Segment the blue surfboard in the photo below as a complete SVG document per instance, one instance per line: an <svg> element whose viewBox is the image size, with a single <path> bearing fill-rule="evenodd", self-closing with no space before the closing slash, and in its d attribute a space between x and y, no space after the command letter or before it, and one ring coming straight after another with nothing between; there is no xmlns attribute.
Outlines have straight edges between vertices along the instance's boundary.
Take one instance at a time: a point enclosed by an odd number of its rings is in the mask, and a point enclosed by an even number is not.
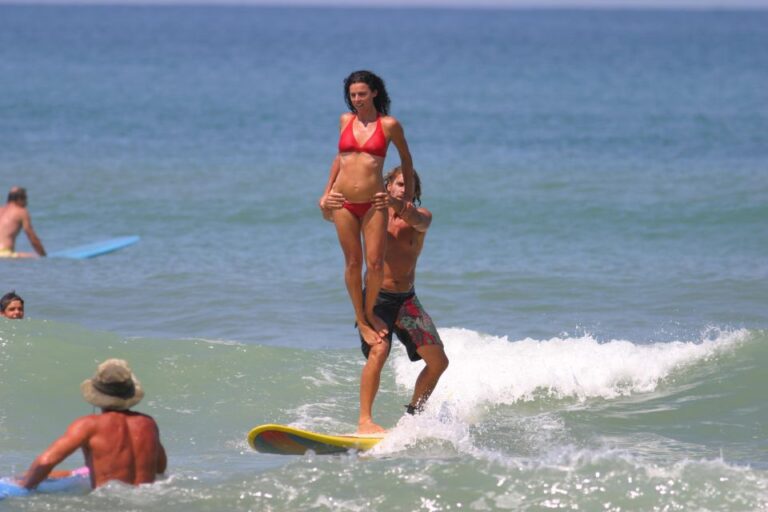
<svg viewBox="0 0 768 512"><path fill-rule="evenodd" d="M0 500L10 497L23 497L35 492L46 493L84 493L90 491L90 479L87 471L83 472L79 470L80 472L59 478L47 479L40 483L35 491L30 491L20 486L14 479L4 478L0 478Z"/></svg>
<svg viewBox="0 0 768 512"><path fill-rule="evenodd" d="M86 259L95 257L110 253L137 243L141 237L133 235L115 238L83 245L60 251L57 251L49 254L48 257L55 258Z"/></svg>

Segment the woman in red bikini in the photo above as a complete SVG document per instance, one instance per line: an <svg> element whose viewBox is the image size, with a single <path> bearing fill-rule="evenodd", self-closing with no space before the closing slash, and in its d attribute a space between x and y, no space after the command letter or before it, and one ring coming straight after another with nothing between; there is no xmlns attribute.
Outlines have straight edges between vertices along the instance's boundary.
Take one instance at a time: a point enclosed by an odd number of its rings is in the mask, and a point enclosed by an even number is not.
<svg viewBox="0 0 768 512"><path fill-rule="evenodd" d="M383 280L383 262L387 230L388 210L372 208L374 195L385 190L382 175L387 148L390 140L398 150L406 188L412 196L413 186L412 161L402 126L394 117L388 115L390 102L383 80L370 71L355 71L344 80L345 99L350 111L341 115L338 153L331 167L330 176L320 203L321 209L326 213L326 202L343 202L342 208L332 210L332 217L345 259L345 283L352 302L358 327L363 338L370 345L381 343L388 330L385 323L372 312ZM362 272L363 247L366 266L364 299Z"/></svg>

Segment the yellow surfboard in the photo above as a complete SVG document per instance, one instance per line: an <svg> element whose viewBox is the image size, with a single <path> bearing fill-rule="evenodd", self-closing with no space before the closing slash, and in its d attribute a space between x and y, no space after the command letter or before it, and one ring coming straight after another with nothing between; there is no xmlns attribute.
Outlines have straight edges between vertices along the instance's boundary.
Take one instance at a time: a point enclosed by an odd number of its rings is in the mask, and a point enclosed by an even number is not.
<svg viewBox="0 0 768 512"><path fill-rule="evenodd" d="M383 439L384 435L371 436L353 435L330 435L313 432L285 425L273 424L267 424L254 427L247 436L249 445L255 450L264 453L301 455L310 450L318 454L328 454L341 453L351 450L365 451L373 447Z"/></svg>

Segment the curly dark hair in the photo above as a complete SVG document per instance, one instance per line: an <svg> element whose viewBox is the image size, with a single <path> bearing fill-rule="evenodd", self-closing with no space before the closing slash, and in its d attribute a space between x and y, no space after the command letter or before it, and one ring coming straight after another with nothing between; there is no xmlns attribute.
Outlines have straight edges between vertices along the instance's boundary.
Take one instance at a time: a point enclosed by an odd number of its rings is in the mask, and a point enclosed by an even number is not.
<svg viewBox="0 0 768 512"><path fill-rule="evenodd" d="M344 80L344 99L351 112L356 113L356 110L351 101L349 95L350 86L355 83L365 83L373 91L378 93L373 99L375 108L380 114L389 115L390 100L383 80L375 74L366 70L360 70L352 73Z"/></svg>
<svg viewBox="0 0 768 512"><path fill-rule="evenodd" d="M421 181L419 176L415 169L413 169L414 185L414 192L412 201L414 204L421 205ZM390 184L394 179L402 173L402 166L397 166L385 174L384 178L385 186Z"/></svg>

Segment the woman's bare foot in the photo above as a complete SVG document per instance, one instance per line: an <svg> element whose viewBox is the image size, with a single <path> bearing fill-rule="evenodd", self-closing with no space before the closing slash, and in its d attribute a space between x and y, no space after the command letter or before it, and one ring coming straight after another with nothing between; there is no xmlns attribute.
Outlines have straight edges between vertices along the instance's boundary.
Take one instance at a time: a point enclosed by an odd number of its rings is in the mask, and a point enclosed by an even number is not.
<svg viewBox="0 0 768 512"><path fill-rule="evenodd" d="M380 338L384 338L388 333L388 328L386 323L379 317L375 313L371 313L366 315L372 327L376 332Z"/></svg>
<svg viewBox="0 0 768 512"><path fill-rule="evenodd" d="M382 340L378 333L368 324L365 322L358 321L358 328L362 337L368 345L376 345L382 343Z"/></svg>
<svg viewBox="0 0 768 512"><path fill-rule="evenodd" d="M370 420L364 420L359 422L358 427L356 434L360 435L383 434L387 432L384 428Z"/></svg>

